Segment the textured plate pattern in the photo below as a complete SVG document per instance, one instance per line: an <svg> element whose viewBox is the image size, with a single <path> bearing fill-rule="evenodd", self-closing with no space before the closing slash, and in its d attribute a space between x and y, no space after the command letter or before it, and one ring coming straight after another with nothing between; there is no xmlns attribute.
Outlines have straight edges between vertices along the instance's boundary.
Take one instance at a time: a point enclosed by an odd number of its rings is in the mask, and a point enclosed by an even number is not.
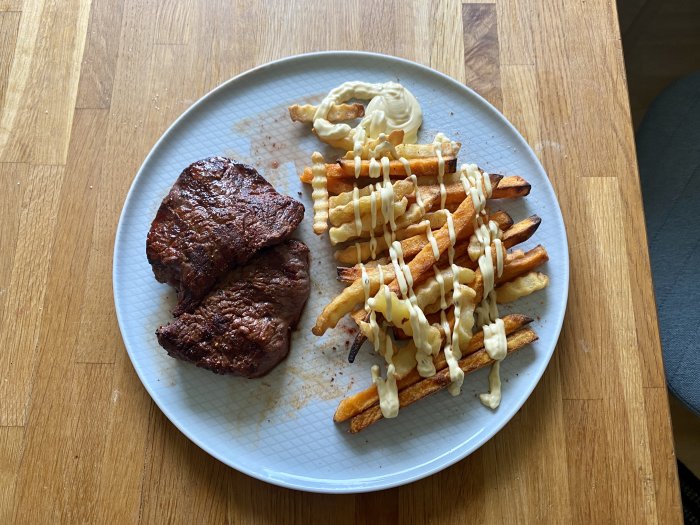
<svg viewBox="0 0 700 525"><path fill-rule="evenodd" d="M115 245L114 264L115 304L124 341L134 366L148 392L168 418L195 443L230 466L271 483L298 489L325 492L358 492L391 487L424 477L466 456L492 437L520 408L538 382L553 352L563 320L568 287L568 256L564 226L554 192L538 160L516 130L489 104L459 83L423 66L381 55L345 52L304 55L268 64L227 82L200 100L172 125L152 150L137 175L123 209ZM297 173L314 149L323 149L305 126L289 122L286 106L294 102L318 101L331 88L352 78L375 82L400 81L416 95L425 112L420 141L430 141L438 130L463 143L460 162L475 162L491 172L522 175L534 185L528 198L500 204L517 220L535 212L543 218L542 226L526 247L544 243L552 260L542 269L551 277L548 289L516 303L515 310L533 316L540 341L508 358L502 365L503 403L493 412L479 404L478 394L487 388L486 370L467 377L461 398L453 398L443 391L401 412L398 420L380 422L358 435L350 435L330 419L341 397L370 383L369 365L376 359L365 349L352 366L345 362L351 335L342 327L319 339L309 333L318 312L339 289L332 254L326 238L319 239L311 233L311 192L298 181ZM278 190L302 200L308 212L297 234L312 250L312 291L298 330L294 333L290 357L265 378L254 380L218 376L172 359L156 344L155 329L167 321L176 296L170 287L156 283L145 256L145 238L158 206L181 170L192 162L212 154L223 154L253 164Z"/></svg>

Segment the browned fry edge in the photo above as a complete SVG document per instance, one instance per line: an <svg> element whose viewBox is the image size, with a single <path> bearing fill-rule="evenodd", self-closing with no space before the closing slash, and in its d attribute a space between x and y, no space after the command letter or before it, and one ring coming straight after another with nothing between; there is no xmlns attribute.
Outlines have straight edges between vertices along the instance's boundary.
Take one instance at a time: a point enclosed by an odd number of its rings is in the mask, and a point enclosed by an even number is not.
<svg viewBox="0 0 700 525"><path fill-rule="evenodd" d="M444 388L450 384L449 369L445 368L430 378L426 378L411 386L399 392L399 402L401 409ZM379 405L374 405L351 419L349 429L350 433L357 433L383 418ZM508 355L537 340L537 334L530 327L525 327L508 336ZM476 370L494 363L485 350L481 350L459 360L459 364L466 375Z"/></svg>

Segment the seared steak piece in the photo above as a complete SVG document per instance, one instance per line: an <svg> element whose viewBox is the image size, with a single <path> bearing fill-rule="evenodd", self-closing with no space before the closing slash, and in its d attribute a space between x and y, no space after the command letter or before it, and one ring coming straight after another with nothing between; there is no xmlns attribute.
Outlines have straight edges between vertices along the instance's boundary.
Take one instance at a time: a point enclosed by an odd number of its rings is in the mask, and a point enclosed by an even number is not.
<svg viewBox="0 0 700 525"><path fill-rule="evenodd" d="M309 249L303 242L289 240L284 243L264 250L250 260L246 266L233 270L217 286L191 313L184 313L167 325L160 327L156 333L160 345L165 348L170 356L186 361L220 374L231 374L252 378L264 375L285 358L289 351L291 329L297 324L310 291L309 266Z"/></svg>
<svg viewBox="0 0 700 525"><path fill-rule="evenodd" d="M178 290L178 304L172 314L176 316L192 309L211 289L219 277L235 266L244 264L262 248L280 243L291 235L303 218L304 208L300 202L278 193L254 168L223 157L212 157L194 163L183 171L162 203L148 234L146 250L148 260L158 281L174 285Z"/></svg>

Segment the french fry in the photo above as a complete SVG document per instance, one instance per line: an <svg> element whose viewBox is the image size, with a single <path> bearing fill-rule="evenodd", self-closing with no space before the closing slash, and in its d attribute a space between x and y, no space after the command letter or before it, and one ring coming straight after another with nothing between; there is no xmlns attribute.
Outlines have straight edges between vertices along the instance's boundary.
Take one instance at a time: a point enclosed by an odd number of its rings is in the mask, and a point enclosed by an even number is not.
<svg viewBox="0 0 700 525"><path fill-rule="evenodd" d="M351 283L360 278L361 272L359 265L351 267L338 267L337 272L338 280L347 283ZM411 244L407 244L404 253L404 259L405 261L411 258L427 244L428 240L417 238L409 238ZM456 245L455 250L455 261L467 254L468 247L467 243L462 242ZM436 265L440 268L444 268L448 263L448 254L444 252ZM388 262L381 267L385 271L393 270L392 263ZM366 270L370 273L378 270L370 270L365 263ZM411 254L411 257L407 257L407 254Z"/></svg>
<svg viewBox="0 0 700 525"><path fill-rule="evenodd" d="M313 231L318 235L324 233L328 228L328 221L329 213L328 202L327 179L325 175L324 159L319 152L313 152L312 157L313 166L312 170L315 176L311 183L313 188L312 195L314 216L313 217Z"/></svg>
<svg viewBox="0 0 700 525"><path fill-rule="evenodd" d="M397 154L401 157L408 159L413 159L434 157L436 156L434 144L401 144L396 147ZM452 157L456 158L461 148L461 143L447 141L442 143L441 151L444 158Z"/></svg>
<svg viewBox="0 0 700 525"><path fill-rule="evenodd" d="M340 179L344 178L344 174L342 168L336 163L330 163L326 165L326 175L329 180L334 179ZM312 171L310 167L305 167L303 171L300 175L300 180L304 183L310 184L312 180L313 176Z"/></svg>
<svg viewBox="0 0 700 525"><path fill-rule="evenodd" d="M414 224L402 230L398 230L395 234L397 240L402 241L402 248L405 261L411 258L418 252L413 252L404 245L403 241L415 237L419 237L424 240L420 247L421 249L427 242L426 226L424 221L418 224ZM338 262L344 264L353 264L357 263L357 247L352 245L338 250L334 254ZM489 216L489 220L496 222L501 230L506 230L512 226L513 220L506 212L498 211ZM432 230L439 228L445 224L446 220L446 214L433 214L429 220ZM359 242L362 261L369 259L371 255L370 242ZM376 239L377 243L376 254L380 254L388 251L388 247L384 239L380 237ZM360 269L356 267L354 277L346 273L340 280L347 282L348 278L351 282L358 278Z"/></svg>
<svg viewBox="0 0 700 525"><path fill-rule="evenodd" d="M356 119L364 117L365 109L362 104L357 103L355 104L332 104L326 118L330 122L336 122ZM291 120L295 122L313 123L314 117L317 107L309 104L303 105L296 104L288 107Z"/></svg>
<svg viewBox="0 0 700 525"><path fill-rule="evenodd" d="M532 186L520 176L503 176L496 174L490 174L493 182L494 178L501 178L498 187L494 187L491 199L515 198L528 195ZM352 191L352 182L345 179L354 178L354 161L352 161L352 173L348 175L338 163L326 164L329 192L335 195ZM454 173L454 169L447 170L449 166L446 159L445 183L446 191L446 203L449 205L460 202L465 198L465 192L458 173ZM412 171L415 175L420 175L417 180L422 195L428 195L436 191L439 193L439 187L436 183L434 176L438 172L420 173ZM390 170L394 167L394 172L390 171L391 177L405 177L405 170L401 161L390 161ZM311 167L306 167L300 175L300 180L305 183L310 184L313 177ZM437 159L415 159L409 162L417 163L427 161L432 164ZM355 180L358 184L365 184L373 180L363 176L362 179ZM345 159L341 161L347 164L350 160ZM338 204L331 203L331 207ZM400 168L395 163L400 163Z"/></svg>
<svg viewBox="0 0 700 525"><path fill-rule="evenodd" d="M498 304L509 303L543 289L548 285L549 279L546 275L540 272L530 272L505 283L496 288Z"/></svg>
<svg viewBox="0 0 700 525"><path fill-rule="evenodd" d="M323 335L327 329L335 327L340 319L345 315L350 312L359 304L364 302L364 287L361 278L357 278L351 285L347 287L328 304L319 315L313 328L312 333L318 336ZM370 282L369 293L370 297L376 294L381 284L387 284L395 278L393 266L389 265L383 273L383 282L379 283L379 275L377 269L368 270L368 275Z"/></svg>
<svg viewBox="0 0 700 525"><path fill-rule="evenodd" d="M354 221L355 217L355 205L352 200L344 205L337 206L330 209L330 221L333 226L339 226L342 224ZM379 219L383 218L381 211L381 198L379 194L380 190L375 190L374 192L370 191L363 191L366 195L359 197L357 207L361 215L369 215L371 211L371 205L372 193L375 193L375 210ZM410 181L404 180L398 180L392 185L394 197L394 201L400 201L405 196L413 191L413 185ZM381 223L385 222L380 220Z"/></svg>
<svg viewBox="0 0 700 525"><path fill-rule="evenodd" d="M331 209L343 206L353 201L353 188L351 183L350 185L350 190L339 194L329 198L329 206ZM369 196L374 189L373 184L368 185L359 189L359 198Z"/></svg>
<svg viewBox="0 0 700 525"><path fill-rule="evenodd" d="M506 260L504 266L502 275L494 279L495 285L499 285L510 281L533 270L548 260L548 254L543 246L539 245L525 253L522 257L515 258L510 261ZM472 287L476 293L475 302L478 304L483 298L483 279L480 272L476 270L476 275Z"/></svg>
<svg viewBox="0 0 700 525"><path fill-rule="evenodd" d="M408 160L411 173L420 176L426 175L437 176L439 168L439 162L437 157L431 157L427 158L416 158ZM354 160L346 159L339 159L338 164L344 177L355 178L355 164ZM403 163L398 160L391 160L389 163L389 172L390 176L399 177L406 177L406 169ZM456 157L444 157L444 173L451 173L455 171L457 166L457 162ZM360 177L369 177L370 171L370 160L361 161ZM336 176L334 169L333 176Z"/></svg>
<svg viewBox="0 0 700 525"><path fill-rule="evenodd" d="M425 245L420 240L427 242L424 236L418 235L406 238L400 241L405 259L412 257ZM356 245L352 245L335 252L335 257L338 262L346 264L352 264L357 262L357 249ZM370 242L359 242L361 260L365 261L371 257L371 251ZM376 238L377 245L375 254L380 254L388 251L388 246L383 236ZM360 267L357 267L358 276L360 271ZM345 277L341 280L346 281Z"/></svg>
<svg viewBox="0 0 700 525"><path fill-rule="evenodd" d="M337 195L353 191L354 186L353 182L349 179L329 178L327 182L327 188L330 195ZM364 186L361 182L356 185L362 189ZM365 184L369 185L369 181Z"/></svg>
<svg viewBox="0 0 700 525"><path fill-rule="evenodd" d="M503 233L502 241L504 246L509 249L528 240L536 231L541 223L541 218L535 214L525 219L514 224Z"/></svg>
<svg viewBox="0 0 700 525"><path fill-rule="evenodd" d="M446 223L446 215L441 209L435 212L427 213L421 223L412 225L400 231L396 232L397 237L400 235L418 235L422 234L426 231L426 227L422 222L429 221L432 231L441 227ZM498 226L501 231L507 231L513 224L513 220L505 211L496 211L488 216L488 221L494 221Z"/></svg>
<svg viewBox="0 0 700 525"><path fill-rule="evenodd" d="M361 232L358 236L357 228L354 220L350 222L329 228L329 236L330 240L333 245L362 236L364 232L368 232L371 228L371 218L369 214L361 215L361 221L362 225ZM398 218L405 213L408 204L407 200L404 196L401 200L393 203L393 212L395 217ZM378 210L378 216L381 217L380 210ZM382 225L382 221L378 221L378 224ZM383 231L377 227L378 232Z"/></svg>
<svg viewBox="0 0 700 525"><path fill-rule="evenodd" d="M379 401L378 392L375 384L344 399L340 402L332 419L336 422L343 422L368 409ZM532 318L519 314L512 314L503 317L505 332L507 336L532 322ZM462 350L465 357L484 348L484 339L483 330L474 334L466 349ZM417 371L413 370L397 381L397 386L400 391L418 382L422 379ZM443 353L439 353L435 360L435 367L438 372L448 366Z"/></svg>
<svg viewBox="0 0 700 525"><path fill-rule="evenodd" d="M449 368L445 367L441 371L430 377L421 380L404 389L399 391L399 406L403 408L448 386L451 382ZM378 405L374 405L350 419L350 433L357 433L383 418L381 411ZM459 366L466 375L474 371L494 363L485 350L479 350L460 359ZM510 354L537 340L537 334L528 326L510 334L507 338L507 350Z"/></svg>
<svg viewBox="0 0 700 525"><path fill-rule="evenodd" d="M436 156L435 147L434 143L418 144L409 144L395 143L395 150L397 154L397 158L414 159L427 158ZM461 147L461 143L447 141L442 143L442 147L441 151L444 157L457 157ZM355 156L354 151L349 151L344 155L343 159L353 160ZM366 154L361 158L367 159Z"/></svg>
<svg viewBox="0 0 700 525"><path fill-rule="evenodd" d="M519 176L504 176L499 185L494 191L491 198L493 199L512 198L527 196L531 190L531 185L526 180Z"/></svg>
<svg viewBox="0 0 700 525"><path fill-rule="evenodd" d="M531 189L531 185L524 179L518 176L508 176L501 179L497 187L494 188L490 199L516 198L528 195ZM451 205L461 202L465 197L465 192L464 187L460 180L455 182L445 183L446 199L446 205ZM433 183L428 185L419 185L419 191L423 194L427 195L439 190L439 185ZM493 182L495 174L490 174Z"/></svg>

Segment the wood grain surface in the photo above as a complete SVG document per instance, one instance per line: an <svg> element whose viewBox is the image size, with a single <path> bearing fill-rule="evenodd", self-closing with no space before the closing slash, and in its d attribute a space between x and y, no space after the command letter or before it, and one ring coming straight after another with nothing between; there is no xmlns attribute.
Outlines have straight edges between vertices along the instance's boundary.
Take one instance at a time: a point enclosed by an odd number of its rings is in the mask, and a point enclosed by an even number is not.
<svg viewBox="0 0 700 525"><path fill-rule="evenodd" d="M474 2L445 1L253 1L145 2L138 0L0 0L0 22L0 294L0 523L350 523L681 523L679 493L617 17L614 0ZM554 183L567 226L571 256L571 286L566 320L553 360L531 398L507 426L477 452L443 472L401 488L358 496L313 495L274 487L240 474L206 455L176 430L153 404L135 374L123 346L113 308L111 275L114 234L124 197L143 158L166 127L196 99L226 79L256 65L288 55L326 49L361 49L397 55L431 66L475 88L505 113L534 148Z"/></svg>

